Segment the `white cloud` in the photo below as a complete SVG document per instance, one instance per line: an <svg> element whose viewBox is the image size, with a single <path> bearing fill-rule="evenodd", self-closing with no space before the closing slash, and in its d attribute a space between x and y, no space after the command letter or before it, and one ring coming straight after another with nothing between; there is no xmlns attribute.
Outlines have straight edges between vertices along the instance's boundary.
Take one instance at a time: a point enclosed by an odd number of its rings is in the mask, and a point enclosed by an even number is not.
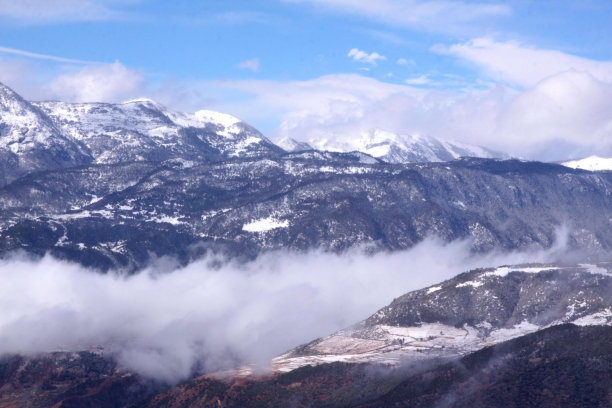
<svg viewBox="0 0 612 408"><path fill-rule="evenodd" d="M612 155L612 92L612 84L599 81L588 73L571 70L542 80L537 86L522 93L512 100L500 117L498 127L501 131L499 135L506 138L518 147L522 145L530 146L536 156L557 159L568 157L581 157L596 153Z"/></svg>
<svg viewBox="0 0 612 408"><path fill-rule="evenodd" d="M77 102L119 102L139 95L146 86L146 82L141 72L127 68L119 62L104 64L87 66L78 71L64 74L57 77L49 84L49 89L53 95L62 100Z"/></svg>
<svg viewBox="0 0 612 408"><path fill-rule="evenodd" d="M248 69L254 72L258 72L260 67L260 60L256 58L253 59L247 60L246 60L240 63L239 67L243 69Z"/></svg>
<svg viewBox="0 0 612 408"><path fill-rule="evenodd" d="M448 47L439 45L432 48L435 52L454 56L471 62L482 68L492 79L504 81L524 87L533 87L541 80L572 69L587 72L594 77L602 81L612 82L612 61L597 61L579 57L554 50L540 49L514 41L502 42L497 42L489 38L477 38L462 44L456 44Z"/></svg>
<svg viewBox="0 0 612 408"><path fill-rule="evenodd" d="M119 10L120 6L135 3L139 0L17 0L0 0L0 17L3 17L27 23L47 23L81 21L99 21L119 18L124 15Z"/></svg>
<svg viewBox="0 0 612 408"><path fill-rule="evenodd" d="M375 1L367 0L282 0L286 2L312 4L323 8L344 13L362 16L391 25L398 26L404 28L408 27L426 31L449 32L473 32L478 26L473 23L480 20L485 21L493 17L509 15L513 12L509 5L484 2L477 3L462 1L452 1L436 0L432 1L416 0L379 0Z"/></svg>
<svg viewBox="0 0 612 408"><path fill-rule="evenodd" d="M375 52L369 54L356 48L352 48L347 55L347 56L352 58L354 61L371 64L372 65L376 65L378 61L383 61L387 59L386 57Z"/></svg>

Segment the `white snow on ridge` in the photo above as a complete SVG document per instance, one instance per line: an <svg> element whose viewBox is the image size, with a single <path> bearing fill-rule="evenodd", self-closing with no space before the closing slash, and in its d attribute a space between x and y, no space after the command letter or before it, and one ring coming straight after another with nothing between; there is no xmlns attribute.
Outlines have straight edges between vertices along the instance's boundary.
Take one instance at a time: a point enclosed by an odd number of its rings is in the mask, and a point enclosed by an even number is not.
<svg viewBox="0 0 612 408"><path fill-rule="evenodd" d="M486 272L481 276L497 276L504 277L509 273L515 271L519 272L535 274L547 270L554 270L561 269L558 267L549 266L537 267L510 267L504 266L498 268L491 272Z"/></svg>
<svg viewBox="0 0 612 408"><path fill-rule="evenodd" d="M280 220L270 216L270 217L265 218L253 221L249 223L243 225L242 230L249 232L263 232L278 228L286 228L290 225L288 220Z"/></svg>
<svg viewBox="0 0 612 408"><path fill-rule="evenodd" d="M589 157L582 159L564 162L562 165L575 169L580 169L592 171L612 170L612 158L602 158L594 155Z"/></svg>

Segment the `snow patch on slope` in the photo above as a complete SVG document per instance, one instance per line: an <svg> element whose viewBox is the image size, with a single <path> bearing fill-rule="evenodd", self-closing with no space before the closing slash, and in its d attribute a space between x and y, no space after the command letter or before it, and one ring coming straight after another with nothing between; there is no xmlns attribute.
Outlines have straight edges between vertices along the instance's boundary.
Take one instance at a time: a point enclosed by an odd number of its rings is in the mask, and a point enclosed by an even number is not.
<svg viewBox="0 0 612 408"><path fill-rule="evenodd" d="M259 219L243 225L242 230L249 232L263 232L279 228L285 228L289 227L289 220L280 220L273 217L266 217L268 218Z"/></svg>

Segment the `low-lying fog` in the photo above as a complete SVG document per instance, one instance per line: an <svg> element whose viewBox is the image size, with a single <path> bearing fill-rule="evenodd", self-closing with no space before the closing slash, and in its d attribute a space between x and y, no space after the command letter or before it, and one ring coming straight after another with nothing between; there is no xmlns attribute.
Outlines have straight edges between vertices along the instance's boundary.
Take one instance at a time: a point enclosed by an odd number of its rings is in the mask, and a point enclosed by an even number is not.
<svg viewBox="0 0 612 408"><path fill-rule="evenodd" d="M167 381L177 381L190 375L195 366L208 371L243 363L255 363L262 368L268 367L269 359L294 347L362 320L404 293L442 281L470 268L527 262L546 262L556 257L563 243L550 250L515 253L493 253L482 255L470 254L468 242L445 244L435 239L429 239L407 251L366 255L361 247L339 255L317 251L302 254L280 251L266 254L247 264L226 263L212 268L210 259L204 259L174 270L165 270L161 264L132 276L115 273L101 274L48 256L35 261L16 256L0 262L0 353L29 353L60 350L80 350L100 345L116 355L121 364L144 375Z"/></svg>

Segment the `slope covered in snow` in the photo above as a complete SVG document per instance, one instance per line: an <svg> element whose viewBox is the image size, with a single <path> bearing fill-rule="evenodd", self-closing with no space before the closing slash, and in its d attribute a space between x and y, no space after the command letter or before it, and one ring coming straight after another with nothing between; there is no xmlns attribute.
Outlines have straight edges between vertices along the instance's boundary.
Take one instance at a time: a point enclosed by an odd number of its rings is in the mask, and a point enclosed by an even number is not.
<svg viewBox="0 0 612 408"><path fill-rule="evenodd" d="M612 170L612 158L602 158L595 155L582 159L569 161L562 163L564 166L569 167L575 169L582 169L584 170L595 171Z"/></svg>
<svg viewBox="0 0 612 408"><path fill-rule="evenodd" d="M95 163L116 163L129 161L178 159L187 160L210 159L222 157L248 157L255 155L274 152L278 149L256 130L233 116L217 112L201 110L192 114L172 111L149 99L138 99L118 104L92 103L73 104L61 102L39 102L32 105L39 107L64 134L84 144L90 151Z"/></svg>
<svg viewBox="0 0 612 408"><path fill-rule="evenodd" d="M403 295L361 323L298 348L273 360L273 370L280 372L287 372L306 365L315 365L333 362L370 363L394 366L409 361L462 355L551 326L568 323L579 325L612 325L612 300L609 296L612 285L612 264L593 265L582 264L573 266L536 265L510 266L469 272L437 285Z"/></svg>

